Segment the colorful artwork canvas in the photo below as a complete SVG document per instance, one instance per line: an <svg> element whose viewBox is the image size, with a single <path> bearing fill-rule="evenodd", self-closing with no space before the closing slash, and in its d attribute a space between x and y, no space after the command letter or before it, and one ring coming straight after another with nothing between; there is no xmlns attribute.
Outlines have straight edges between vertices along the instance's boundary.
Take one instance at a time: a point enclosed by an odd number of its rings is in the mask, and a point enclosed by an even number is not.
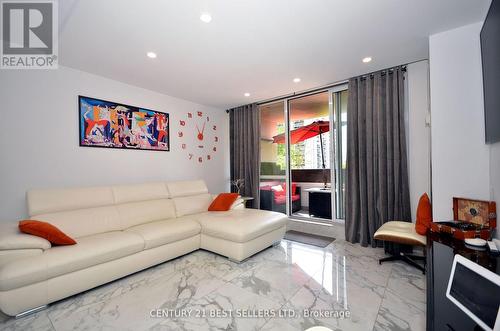
<svg viewBox="0 0 500 331"><path fill-rule="evenodd" d="M81 96L79 96L80 146L132 149L164 151L169 151L170 146L169 123L169 114L137 107Z"/></svg>

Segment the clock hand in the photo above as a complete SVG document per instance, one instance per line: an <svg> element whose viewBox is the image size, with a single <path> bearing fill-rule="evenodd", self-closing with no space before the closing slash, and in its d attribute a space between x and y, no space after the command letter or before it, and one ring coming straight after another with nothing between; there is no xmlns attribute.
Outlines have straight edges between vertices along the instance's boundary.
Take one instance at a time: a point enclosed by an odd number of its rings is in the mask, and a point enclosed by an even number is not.
<svg viewBox="0 0 500 331"><path fill-rule="evenodd" d="M203 126L201 133L204 133L206 121L205 123L204 121Z"/></svg>
<svg viewBox="0 0 500 331"><path fill-rule="evenodd" d="M197 139L201 141L202 141L204 137L203 135L203 131L200 131L198 125L196 125L196 127L198 131Z"/></svg>

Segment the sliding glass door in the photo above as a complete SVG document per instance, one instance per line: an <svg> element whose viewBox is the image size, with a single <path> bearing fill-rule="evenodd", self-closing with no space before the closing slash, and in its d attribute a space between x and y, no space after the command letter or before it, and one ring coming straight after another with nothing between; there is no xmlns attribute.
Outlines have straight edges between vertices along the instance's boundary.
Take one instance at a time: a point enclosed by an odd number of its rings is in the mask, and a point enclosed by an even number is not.
<svg viewBox="0 0 500 331"><path fill-rule="evenodd" d="M306 220L323 221L342 220L345 216L345 183L346 157L347 85L336 88L284 99L261 105L259 109L261 118L261 134L260 201L261 209L283 212L292 217Z"/></svg>
<svg viewBox="0 0 500 331"><path fill-rule="evenodd" d="M291 215L303 218L314 218L332 220L331 179L331 154L329 91L322 92L290 99L288 103L289 139L290 171L291 188L290 193Z"/></svg>
<svg viewBox="0 0 500 331"><path fill-rule="evenodd" d="M334 121L334 132L333 136L335 149L334 172L335 184L335 199L334 203L335 207L335 213L336 219L345 220L345 190L346 182L347 160L347 106L348 90L344 89L336 92L332 92L332 101Z"/></svg>
<svg viewBox="0 0 500 331"><path fill-rule="evenodd" d="M274 137L281 135L284 136L287 129L285 119L285 100L275 102L266 104L259 106L260 115L261 129L260 152L261 156L260 171L260 209L270 210L287 213L286 189L286 177L288 166L286 147L284 143L279 144L274 142Z"/></svg>

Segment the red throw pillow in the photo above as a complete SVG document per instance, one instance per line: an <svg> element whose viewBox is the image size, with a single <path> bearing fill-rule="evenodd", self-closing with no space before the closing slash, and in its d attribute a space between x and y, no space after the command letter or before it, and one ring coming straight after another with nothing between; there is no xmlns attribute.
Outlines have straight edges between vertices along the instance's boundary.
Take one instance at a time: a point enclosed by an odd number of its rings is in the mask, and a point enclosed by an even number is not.
<svg viewBox="0 0 500 331"><path fill-rule="evenodd" d="M19 228L21 232L29 234L43 238L55 245L72 245L77 244L75 240L68 236L56 227L46 222L39 221L35 220L24 220L19 222Z"/></svg>
<svg viewBox="0 0 500 331"><path fill-rule="evenodd" d="M239 195L238 193L220 193L213 201L210 206L209 205L208 211L228 211L233 203L235 202Z"/></svg>
<svg viewBox="0 0 500 331"><path fill-rule="evenodd" d="M284 189L282 184L278 185L276 185L271 187L272 191L274 192L274 196L276 197L281 196L285 196L286 193Z"/></svg>
<svg viewBox="0 0 500 331"><path fill-rule="evenodd" d="M416 221L415 228L417 233L421 235L425 235L428 231L430 227L432 220L432 210L430 200L426 192L420 198L417 209Z"/></svg>

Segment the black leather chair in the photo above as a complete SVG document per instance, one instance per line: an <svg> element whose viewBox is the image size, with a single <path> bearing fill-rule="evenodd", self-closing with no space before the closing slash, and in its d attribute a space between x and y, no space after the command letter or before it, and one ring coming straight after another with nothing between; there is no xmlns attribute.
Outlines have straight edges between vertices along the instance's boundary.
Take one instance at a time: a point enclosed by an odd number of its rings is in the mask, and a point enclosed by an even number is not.
<svg viewBox="0 0 500 331"><path fill-rule="evenodd" d="M260 189L260 209L274 211L284 213L286 213L286 201L284 200L281 202L282 199L276 199L275 195L275 191L271 189ZM298 212L301 208L301 197L300 199L301 190L299 186L296 186L296 195L298 195L298 199L295 199L295 201L292 201L292 213Z"/></svg>

